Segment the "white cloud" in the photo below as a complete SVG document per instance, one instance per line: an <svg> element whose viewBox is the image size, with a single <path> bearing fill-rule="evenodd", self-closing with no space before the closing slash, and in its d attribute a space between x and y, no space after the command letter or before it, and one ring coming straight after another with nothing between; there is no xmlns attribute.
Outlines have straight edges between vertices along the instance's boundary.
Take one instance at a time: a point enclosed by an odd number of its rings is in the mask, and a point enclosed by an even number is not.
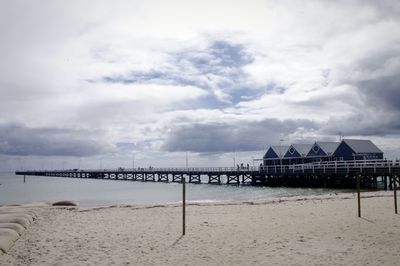
<svg viewBox="0 0 400 266"><path fill-rule="evenodd" d="M158 152L168 140L164 130L171 132L183 125L230 123L252 123L269 119L312 120L319 128L300 128L286 136L291 139L333 138L336 130L376 139L386 148L396 134L395 122L398 109L393 111L393 101L399 96L395 90L400 70L400 15L400 4L396 1L278 1L169 1L155 1L148 1L62 1L1 1L0 6L0 59L0 124L19 123L29 128L61 128L101 132L110 145L121 142L136 143L143 153ZM114 78L113 82L101 82L104 77ZM371 121L379 125L381 130L374 130ZM356 126L351 122L355 117L359 120ZM380 136L389 135L387 142Z"/></svg>

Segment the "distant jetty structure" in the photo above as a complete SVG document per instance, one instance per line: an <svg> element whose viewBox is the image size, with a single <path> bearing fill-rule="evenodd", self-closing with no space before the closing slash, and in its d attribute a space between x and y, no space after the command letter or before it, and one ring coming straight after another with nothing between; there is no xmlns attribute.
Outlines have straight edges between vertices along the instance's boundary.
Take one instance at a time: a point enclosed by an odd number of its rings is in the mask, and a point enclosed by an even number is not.
<svg viewBox="0 0 400 266"><path fill-rule="evenodd" d="M355 140L345 139L340 142L316 142L312 144L292 144L288 146L270 146L263 157L259 166L213 167L160 168L104 169L91 169L83 170L79 169L67 170L35 170L17 171L16 175L49 176L75 178L103 179L150 182L182 182L184 176L189 183L228 184L244 184L268 186L309 187L338 188L356 188L358 177L362 188L380 189L390 187L395 177L400 175L400 162L384 159L382 151L369 140Z"/></svg>

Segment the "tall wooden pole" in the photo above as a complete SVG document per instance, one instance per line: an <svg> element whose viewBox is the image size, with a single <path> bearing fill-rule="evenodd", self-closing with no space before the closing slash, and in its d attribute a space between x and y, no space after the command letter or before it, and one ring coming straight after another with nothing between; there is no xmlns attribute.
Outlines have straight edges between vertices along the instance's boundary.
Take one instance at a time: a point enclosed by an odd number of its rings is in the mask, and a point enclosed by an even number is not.
<svg viewBox="0 0 400 266"><path fill-rule="evenodd" d="M23 180L25 184L26 181L26 176L24 174L24 179Z"/></svg>
<svg viewBox="0 0 400 266"><path fill-rule="evenodd" d="M397 180L397 176L393 175L393 184L394 200L395 214L397 214L398 213L397 208L397 183L396 185Z"/></svg>
<svg viewBox="0 0 400 266"><path fill-rule="evenodd" d="M361 208L360 193L360 179L361 175L358 175L357 178L357 190L358 206L358 217L361 217Z"/></svg>
<svg viewBox="0 0 400 266"><path fill-rule="evenodd" d="M182 193L183 191L182 196L183 196L182 201L183 212L181 213L183 214L182 219L182 223L183 221L182 226L183 226L182 229L182 235L185 235L185 217L186 201L186 193L185 189L186 183L185 177L183 177L182 180L182 186L183 188Z"/></svg>
<svg viewBox="0 0 400 266"><path fill-rule="evenodd" d="M387 179L387 178L386 175L382 176L384 183L385 190L386 192L388 188Z"/></svg>

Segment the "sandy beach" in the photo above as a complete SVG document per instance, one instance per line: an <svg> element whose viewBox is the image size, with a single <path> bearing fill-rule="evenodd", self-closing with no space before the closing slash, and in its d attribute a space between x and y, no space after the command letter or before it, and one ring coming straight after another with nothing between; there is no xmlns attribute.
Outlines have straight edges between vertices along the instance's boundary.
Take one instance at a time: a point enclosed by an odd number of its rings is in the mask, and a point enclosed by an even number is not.
<svg viewBox="0 0 400 266"><path fill-rule="evenodd" d="M282 199L270 202L194 205L187 206L187 224L186 235L181 238L181 208L177 206L149 206L145 207L127 206L89 207L36 207L37 219L12 247L8 252L0 255L0 265L400 265L400 215L394 215L393 198L391 192L363 193L362 204L362 218L357 218L357 203L355 194L343 194L318 197Z"/></svg>

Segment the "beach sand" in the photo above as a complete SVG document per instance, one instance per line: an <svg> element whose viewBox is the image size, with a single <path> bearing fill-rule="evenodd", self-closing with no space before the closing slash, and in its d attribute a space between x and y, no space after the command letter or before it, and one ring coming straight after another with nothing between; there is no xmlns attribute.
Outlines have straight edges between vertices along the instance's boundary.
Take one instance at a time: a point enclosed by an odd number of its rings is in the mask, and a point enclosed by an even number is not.
<svg viewBox="0 0 400 266"><path fill-rule="evenodd" d="M281 199L275 202L261 202L257 203L192 205L187 206L187 224L186 235L181 238L182 226L181 208L176 206L145 207L119 206L98 208L70 207L66 208L44 207L36 211L38 218L6 254L0 255L0 265L400 265L400 215L394 215L393 198L391 192L363 193L366 198L362 198L362 218L357 218L357 202L355 194L343 194L321 197Z"/></svg>

